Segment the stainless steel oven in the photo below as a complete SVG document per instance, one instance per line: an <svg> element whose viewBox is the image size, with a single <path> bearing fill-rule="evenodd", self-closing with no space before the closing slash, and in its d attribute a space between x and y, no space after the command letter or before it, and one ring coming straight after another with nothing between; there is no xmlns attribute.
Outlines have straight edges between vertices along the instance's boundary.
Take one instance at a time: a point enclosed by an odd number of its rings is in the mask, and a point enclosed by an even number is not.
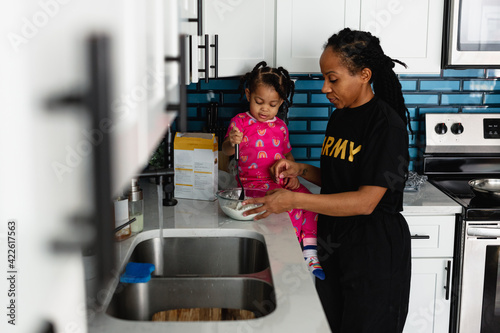
<svg viewBox="0 0 500 333"><path fill-rule="evenodd" d="M463 67L500 67L500 1L496 0L452 0L446 2L446 6L445 11L446 15L444 31L445 47L443 61L444 68Z"/></svg>
<svg viewBox="0 0 500 333"><path fill-rule="evenodd" d="M426 149L423 161L423 171L434 185L462 206L462 213L457 221L454 257L454 267L452 283L452 293L450 333L500 333L500 200L475 194L469 185L470 179L485 178L500 178L500 114L462 114L426 114Z"/></svg>
<svg viewBox="0 0 500 333"><path fill-rule="evenodd" d="M469 332L496 333L500 332L500 263L499 259L500 247L500 222L480 222L473 221L466 222L463 261L462 286L475 286L473 287L462 288L460 306L465 311L460 317L459 332Z"/></svg>

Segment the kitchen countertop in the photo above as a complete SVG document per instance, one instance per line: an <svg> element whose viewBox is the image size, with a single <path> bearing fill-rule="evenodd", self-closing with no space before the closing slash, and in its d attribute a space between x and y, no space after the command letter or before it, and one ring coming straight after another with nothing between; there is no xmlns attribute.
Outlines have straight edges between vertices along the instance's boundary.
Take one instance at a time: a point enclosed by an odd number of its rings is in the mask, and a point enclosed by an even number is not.
<svg viewBox="0 0 500 333"><path fill-rule="evenodd" d="M180 332L184 333L213 332L251 332L256 330L260 332L297 332L302 331L325 332L329 331L328 324L314 286L313 279L308 270L293 228L286 213L271 216L258 222L250 221L236 221L226 216L220 209L217 201L209 201L178 199L178 205L171 207L162 207L164 226L164 236L177 234L199 236L217 235L221 232L227 236L238 233L242 230L259 233L263 236L267 247L276 300L276 309L268 315L252 320L208 322L143 322L117 319L106 314L105 310L112 296L110 290L114 290L118 282L115 278L105 292L100 292L106 297L102 308L90 307L89 332L123 333L128 332ZM158 210L156 186L140 181L144 194L145 205L144 230L135 236L116 244L116 252L117 262L122 263L116 271L121 272L135 245L144 240L158 236Z"/></svg>
<svg viewBox="0 0 500 333"><path fill-rule="evenodd" d="M452 199L439 190L429 182L425 182L421 186L419 190L414 192L404 192L403 210L402 214L405 216L418 215L452 215L462 212L462 207Z"/></svg>
<svg viewBox="0 0 500 333"><path fill-rule="evenodd" d="M144 331L149 332L248 332L256 330L260 332L297 332L304 331L325 332L329 330L327 322L314 286L313 279L307 269L291 223L286 213L271 216L258 222L250 221L238 221L228 218L220 209L217 201L209 201L178 199L178 205L171 207L162 207L164 228L163 232L164 236L182 235L207 236L219 232L229 235L245 230L249 232L257 232L263 236L267 247L277 303L275 310L268 315L257 319L240 321L198 322L147 322L123 320L112 317L104 313L118 282L117 278L113 279L108 288L97 293L90 288L92 279L88 281L89 297L97 294L106 299L101 307L92 305L88 307L89 332L123 333ZM426 181L417 192L404 192L404 215L449 215L461 212L461 207ZM116 262L120 264L116 271L121 272L134 247L141 241L158 236L158 210L156 186L146 181L141 180L145 203L144 231L124 241L116 243ZM301 179L302 183L314 193L319 193L318 187Z"/></svg>

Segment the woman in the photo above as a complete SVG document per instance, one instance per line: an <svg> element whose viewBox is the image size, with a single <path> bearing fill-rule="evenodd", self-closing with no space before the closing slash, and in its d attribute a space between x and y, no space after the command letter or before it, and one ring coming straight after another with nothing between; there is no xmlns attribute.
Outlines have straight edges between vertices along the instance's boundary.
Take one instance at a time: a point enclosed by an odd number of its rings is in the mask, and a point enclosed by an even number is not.
<svg viewBox="0 0 500 333"><path fill-rule="evenodd" d="M266 211L256 219L298 208L319 213L318 226L318 255L326 276L324 281L316 280L317 289L332 331L345 333L364 332L402 332L407 315L411 272L410 235L406 221L401 214L404 184L408 168L408 111L405 106L400 84L393 70L394 62L400 62L387 57L381 49L379 39L366 32L352 31L347 28L330 37L320 58L320 65L324 80L322 91L335 107L327 126L321 154L321 168L282 159L274 165L271 170L278 179L300 176L322 187L321 194L295 193L284 189L270 190L265 198L247 199L246 203L262 203L261 207L245 212L249 214Z"/></svg>

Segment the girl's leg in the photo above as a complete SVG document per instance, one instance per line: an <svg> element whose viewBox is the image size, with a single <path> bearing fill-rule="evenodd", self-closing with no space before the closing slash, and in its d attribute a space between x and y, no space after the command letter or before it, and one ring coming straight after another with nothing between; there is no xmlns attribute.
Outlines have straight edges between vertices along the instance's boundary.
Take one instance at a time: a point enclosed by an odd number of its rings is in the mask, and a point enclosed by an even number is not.
<svg viewBox="0 0 500 333"><path fill-rule="evenodd" d="M322 280L325 279L325 275L317 256L317 220L319 214L304 210L301 210L300 233L299 239L302 239L303 245L303 252L304 258L308 264L309 270L318 278ZM311 193L302 184L298 189L293 191L305 193Z"/></svg>

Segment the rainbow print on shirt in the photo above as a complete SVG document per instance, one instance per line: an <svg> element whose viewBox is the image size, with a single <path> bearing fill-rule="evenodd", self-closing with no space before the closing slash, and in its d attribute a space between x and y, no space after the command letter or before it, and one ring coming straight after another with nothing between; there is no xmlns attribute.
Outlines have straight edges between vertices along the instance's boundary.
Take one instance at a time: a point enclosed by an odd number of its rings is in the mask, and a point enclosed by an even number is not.
<svg viewBox="0 0 500 333"><path fill-rule="evenodd" d="M252 163L248 168L249 169L257 169L258 167L256 163Z"/></svg>
<svg viewBox="0 0 500 333"><path fill-rule="evenodd" d="M247 159L248 161L248 156L246 155L242 156L240 156L240 160L244 163L246 163Z"/></svg>
<svg viewBox="0 0 500 333"><path fill-rule="evenodd" d="M248 123L249 126L257 122L256 121L255 119L250 119L249 118Z"/></svg>
<svg viewBox="0 0 500 333"><path fill-rule="evenodd" d="M266 159L267 157L267 153L264 151L259 151L257 157L259 159L264 159L262 158Z"/></svg>
<svg viewBox="0 0 500 333"><path fill-rule="evenodd" d="M279 160L283 158L281 154L280 153L276 153L274 157L274 160Z"/></svg>
<svg viewBox="0 0 500 333"><path fill-rule="evenodd" d="M264 136L266 133L266 129L258 129L257 132L259 136Z"/></svg>
<svg viewBox="0 0 500 333"><path fill-rule="evenodd" d="M273 138L272 141L274 147L279 147L281 141L279 139L275 138Z"/></svg>
<svg viewBox="0 0 500 333"><path fill-rule="evenodd" d="M255 146L255 147L259 148L263 148L264 146L264 141L260 139L256 141Z"/></svg>

